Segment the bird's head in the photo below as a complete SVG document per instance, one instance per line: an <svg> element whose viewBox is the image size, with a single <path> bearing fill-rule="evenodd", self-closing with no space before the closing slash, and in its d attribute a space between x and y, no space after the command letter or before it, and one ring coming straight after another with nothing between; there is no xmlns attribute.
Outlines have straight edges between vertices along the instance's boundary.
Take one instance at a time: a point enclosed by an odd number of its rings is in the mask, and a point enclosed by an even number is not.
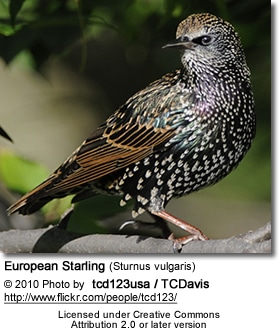
<svg viewBox="0 0 279 328"><path fill-rule="evenodd" d="M203 14L193 14L188 17L179 24L176 34L176 40L165 45L164 48L179 48L182 52L182 63L186 68L201 69L204 67L238 67L246 66L245 58L241 43L238 35L231 24L211 14L205 13Z"/></svg>

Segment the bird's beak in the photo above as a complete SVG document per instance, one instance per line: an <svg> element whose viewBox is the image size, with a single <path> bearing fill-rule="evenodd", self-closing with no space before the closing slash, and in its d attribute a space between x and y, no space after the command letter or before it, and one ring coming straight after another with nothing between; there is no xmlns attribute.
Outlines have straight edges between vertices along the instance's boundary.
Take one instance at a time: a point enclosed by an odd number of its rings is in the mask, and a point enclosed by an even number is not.
<svg viewBox="0 0 279 328"><path fill-rule="evenodd" d="M176 40L165 45L161 48L174 48L185 49L194 50L194 49L196 46L196 44L190 41L184 41L180 39L176 39Z"/></svg>

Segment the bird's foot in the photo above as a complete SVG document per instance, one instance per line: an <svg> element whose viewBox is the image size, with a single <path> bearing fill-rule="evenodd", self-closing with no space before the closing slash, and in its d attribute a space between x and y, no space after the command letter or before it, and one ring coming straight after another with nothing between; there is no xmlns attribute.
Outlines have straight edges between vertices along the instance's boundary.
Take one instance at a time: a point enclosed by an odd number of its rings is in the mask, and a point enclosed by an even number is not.
<svg viewBox="0 0 279 328"><path fill-rule="evenodd" d="M178 218L163 210L158 210L160 211L153 211L152 214L165 220L186 231L191 234L189 236L185 236L180 238L174 238L173 233L169 235L168 239L173 241L173 248L175 253L180 252L183 246L189 242L195 240L208 240L208 238L204 235L202 231L194 226Z"/></svg>
<svg viewBox="0 0 279 328"><path fill-rule="evenodd" d="M199 240L204 241L210 239L207 237L201 232L201 234L194 234L186 236L181 237L179 238L175 238L173 233L172 232L168 238L169 240L173 241L173 249L174 253L180 253L182 249L183 246L190 242L195 240Z"/></svg>
<svg viewBox="0 0 279 328"><path fill-rule="evenodd" d="M132 228L136 230L140 228L141 226L141 222L139 221L134 220L130 220L125 222L119 227L119 230L123 230L126 227L130 225L131 227L132 225Z"/></svg>
<svg viewBox="0 0 279 328"><path fill-rule="evenodd" d="M164 220L159 220L157 219L159 218L154 216L155 222L147 222L135 220L130 220L123 223L119 228L119 230L123 230L126 227L130 225L134 230L145 229L159 229L159 235L163 238L168 238L171 232Z"/></svg>
<svg viewBox="0 0 279 328"><path fill-rule="evenodd" d="M126 226L131 225L135 230L145 228L151 228L153 229L158 228L158 224L155 222L148 222L132 220L131 220L124 222L119 228L119 230L123 230Z"/></svg>

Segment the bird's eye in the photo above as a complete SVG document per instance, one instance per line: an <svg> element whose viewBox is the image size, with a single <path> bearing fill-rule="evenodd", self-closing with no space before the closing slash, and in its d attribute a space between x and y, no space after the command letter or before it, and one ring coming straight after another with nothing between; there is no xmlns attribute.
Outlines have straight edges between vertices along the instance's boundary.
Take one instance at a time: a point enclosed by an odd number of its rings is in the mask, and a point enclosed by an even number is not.
<svg viewBox="0 0 279 328"><path fill-rule="evenodd" d="M210 44L212 41L212 37L208 35L204 35L206 36L202 36L194 39L193 41L198 44L206 46Z"/></svg>

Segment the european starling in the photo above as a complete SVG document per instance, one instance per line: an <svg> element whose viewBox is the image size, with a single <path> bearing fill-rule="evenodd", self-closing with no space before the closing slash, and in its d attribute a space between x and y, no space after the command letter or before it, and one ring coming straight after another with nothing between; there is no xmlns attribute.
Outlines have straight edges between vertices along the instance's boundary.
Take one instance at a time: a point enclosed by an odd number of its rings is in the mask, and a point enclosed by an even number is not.
<svg viewBox="0 0 279 328"><path fill-rule="evenodd" d="M49 178L20 199L8 209L9 215L17 211L22 214L33 213L54 198L60 198L70 194L74 194L73 202L101 193L112 195L122 195L121 205L134 198L135 203L132 215L134 217L147 210L157 221L164 219L191 233L175 241L181 244L194 239L204 240L208 238L198 229L166 212L164 207L174 197L178 197L188 194L215 183L230 173L240 162L250 147L255 134L255 116L253 95L251 90L250 73L239 37L231 24L211 14L204 13L191 15L180 23L177 29L175 41L168 44L164 48L175 48L181 51L182 68L167 74L134 95L99 127Z"/></svg>

